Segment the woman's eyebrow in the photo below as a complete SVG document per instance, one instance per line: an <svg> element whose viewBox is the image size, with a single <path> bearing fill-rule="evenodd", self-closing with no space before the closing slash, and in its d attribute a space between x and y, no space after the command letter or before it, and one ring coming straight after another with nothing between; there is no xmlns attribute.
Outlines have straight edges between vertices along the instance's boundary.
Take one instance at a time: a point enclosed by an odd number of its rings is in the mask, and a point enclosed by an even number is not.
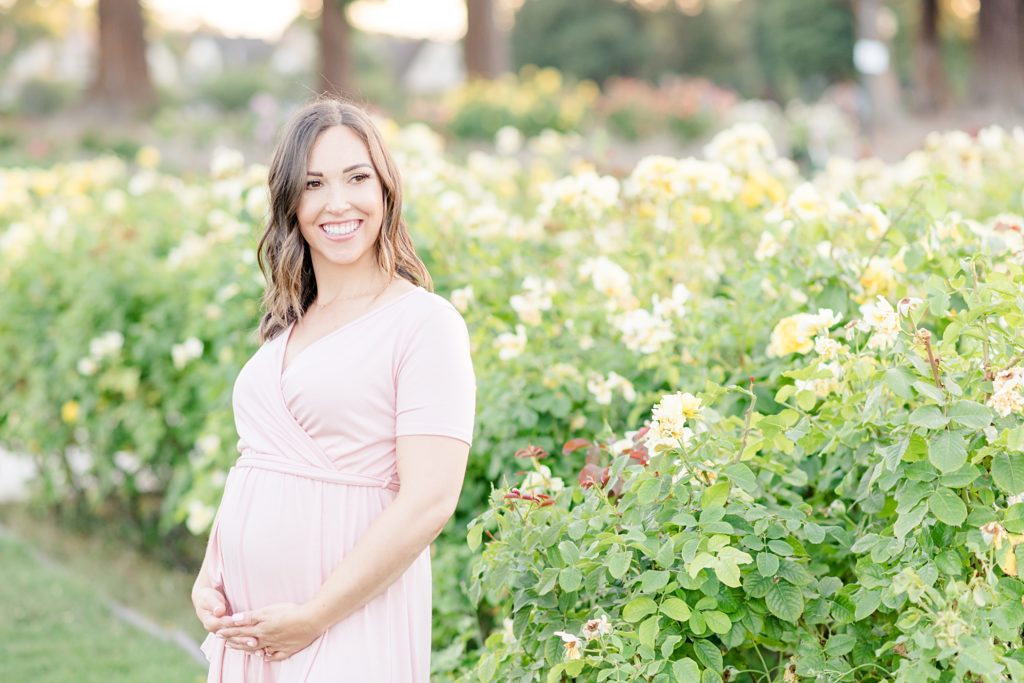
<svg viewBox="0 0 1024 683"><path fill-rule="evenodd" d="M362 167L371 168L371 165L367 163L358 163L343 169L342 173L347 173L355 169ZM317 176L322 177L324 174L318 171L307 171L307 175L313 176Z"/></svg>

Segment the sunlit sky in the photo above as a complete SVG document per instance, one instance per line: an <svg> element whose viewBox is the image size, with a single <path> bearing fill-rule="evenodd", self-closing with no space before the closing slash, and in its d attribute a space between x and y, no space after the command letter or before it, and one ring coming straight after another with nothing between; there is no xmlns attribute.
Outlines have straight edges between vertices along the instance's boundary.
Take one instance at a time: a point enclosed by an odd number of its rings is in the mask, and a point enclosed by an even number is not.
<svg viewBox="0 0 1024 683"><path fill-rule="evenodd" d="M254 2L250 0L148 0L147 6L159 16L160 22L170 27L185 29L192 28L202 22L217 28L229 35L276 39L300 11L300 0L275 0L271 2ZM351 21L359 28L366 31L388 33L410 37L454 41L464 35L466 24L464 0L367 0L354 3L349 10Z"/></svg>

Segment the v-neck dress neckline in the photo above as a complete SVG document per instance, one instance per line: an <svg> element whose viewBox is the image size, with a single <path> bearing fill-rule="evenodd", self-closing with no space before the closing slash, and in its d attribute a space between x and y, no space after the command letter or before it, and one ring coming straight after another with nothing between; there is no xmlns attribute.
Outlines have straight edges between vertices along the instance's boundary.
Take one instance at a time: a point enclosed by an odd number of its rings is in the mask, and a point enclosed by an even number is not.
<svg viewBox="0 0 1024 683"><path fill-rule="evenodd" d="M375 307L346 322L314 340L296 354L285 367L285 364L289 342L297 320L290 323L281 336L283 340L278 361L278 374L279 384L283 383L284 377L303 356L312 348L327 339L334 336L355 324L363 321L405 299L416 291L424 289L418 285L413 289L409 290Z"/></svg>

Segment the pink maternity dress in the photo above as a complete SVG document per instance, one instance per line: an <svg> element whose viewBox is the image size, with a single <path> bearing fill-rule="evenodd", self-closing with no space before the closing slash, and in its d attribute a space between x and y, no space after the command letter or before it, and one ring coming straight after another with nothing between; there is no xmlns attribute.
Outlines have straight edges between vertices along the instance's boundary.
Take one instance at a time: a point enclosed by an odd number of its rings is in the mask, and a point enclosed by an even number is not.
<svg viewBox="0 0 1024 683"><path fill-rule="evenodd" d="M406 435L443 435L471 443L474 417L475 381L466 326L459 312L443 298L418 287L381 304L303 349L282 372L285 347L293 326L262 345L241 370L234 385L233 404L240 455L229 474L211 534L210 558L213 583L224 591L232 614L282 602L303 603L312 597L398 491L396 437ZM226 647L224 640L211 633L201 646L210 663L208 683L399 683L428 681L431 640L431 576L429 548L383 593L325 632L307 648L281 662L264 662L262 657Z"/></svg>

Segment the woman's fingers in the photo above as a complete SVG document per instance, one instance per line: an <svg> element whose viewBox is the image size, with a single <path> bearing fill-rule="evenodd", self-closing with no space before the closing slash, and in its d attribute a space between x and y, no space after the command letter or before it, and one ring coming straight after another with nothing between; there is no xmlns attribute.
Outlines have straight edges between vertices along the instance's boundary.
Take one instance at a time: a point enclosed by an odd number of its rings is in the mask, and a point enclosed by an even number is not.
<svg viewBox="0 0 1024 683"><path fill-rule="evenodd" d="M225 643L228 648L254 653L257 653L263 651L256 639L248 638L233 638L231 639L226 639Z"/></svg>
<svg viewBox="0 0 1024 683"><path fill-rule="evenodd" d="M232 623L230 617L219 617L207 611L201 611L200 616L200 620L206 630L212 633L217 633L223 629L231 627Z"/></svg>
<svg viewBox="0 0 1024 683"><path fill-rule="evenodd" d="M280 661L284 660L291 656L291 653L283 651L274 651L276 652L268 653L264 656L264 660L269 662Z"/></svg>

